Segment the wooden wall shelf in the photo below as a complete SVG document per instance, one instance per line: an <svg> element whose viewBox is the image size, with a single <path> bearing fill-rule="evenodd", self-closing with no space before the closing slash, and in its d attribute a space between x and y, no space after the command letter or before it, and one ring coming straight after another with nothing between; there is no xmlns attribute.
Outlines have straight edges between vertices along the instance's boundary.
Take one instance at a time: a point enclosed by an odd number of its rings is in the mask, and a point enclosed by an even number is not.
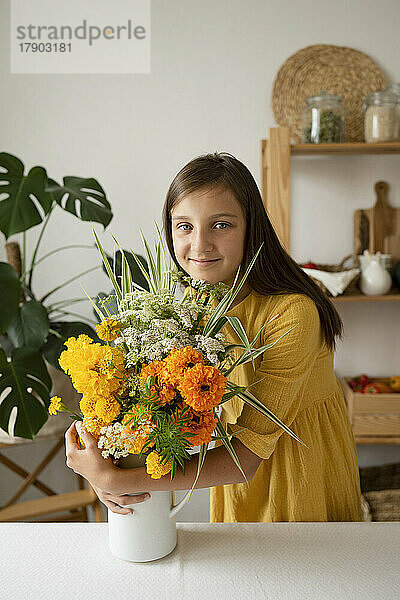
<svg viewBox="0 0 400 600"><path fill-rule="evenodd" d="M381 154L400 154L400 142L374 144L360 143L326 144L290 144L290 133L288 127L276 127L269 130L270 138L261 140L262 194L263 202L270 219L279 238L286 251L290 254L290 160L292 156L297 155L311 156L335 154L351 155L364 154L376 155ZM330 297L334 303L350 302L377 302L400 301L400 290L394 287L388 294L379 296L366 296L362 294L346 294L336 297Z"/></svg>
<svg viewBox="0 0 400 600"><path fill-rule="evenodd" d="M400 143L396 142L390 143L378 143L374 144L362 143L323 144L291 144L290 149L291 155L309 155L338 154L400 154Z"/></svg>
<svg viewBox="0 0 400 600"><path fill-rule="evenodd" d="M262 183L261 190L263 202L269 217L281 243L290 255L290 164L292 156L301 155L313 156L335 154L351 155L366 154L374 155L381 154L400 154L400 143L372 144L361 143L333 144L300 144L294 145L290 143L290 135L288 127L278 127L269 129L269 140L261 139L261 167ZM372 416L367 415L362 422L364 429L360 431L353 425L355 440L357 444L400 444L400 437L398 429L399 415L395 418L390 415L383 420L388 432L384 427L379 428L376 424L382 424L382 417L374 415L372 410ZM337 297L329 297L334 303L353 302L381 302L400 301L400 290L393 287L388 294L379 296L368 296L361 294L344 294Z"/></svg>
<svg viewBox="0 0 400 600"><path fill-rule="evenodd" d="M345 302L378 302L384 301L388 302L395 301L400 301L400 290L394 288L384 295L372 296L368 296L361 293L357 294L347 294L345 293L336 297L329 297L334 302L340 303Z"/></svg>

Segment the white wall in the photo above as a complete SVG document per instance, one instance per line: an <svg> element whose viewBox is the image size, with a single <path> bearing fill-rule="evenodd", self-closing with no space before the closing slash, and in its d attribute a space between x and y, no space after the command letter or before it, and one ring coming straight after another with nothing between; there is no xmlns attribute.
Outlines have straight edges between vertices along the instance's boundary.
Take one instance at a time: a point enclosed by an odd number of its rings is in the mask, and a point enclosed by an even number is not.
<svg viewBox="0 0 400 600"><path fill-rule="evenodd" d="M267 136L268 128L275 125L271 107L272 84L277 71L288 57L307 45L325 43L352 47L370 55L393 81L400 81L400 56L397 50L400 25L400 12L398 0L336 0L261 1L253 0L152 0L152 73L148 75L11 75L9 65L9 2L0 0L1 93L0 98L1 149L21 157L27 168L38 164L46 167L50 176L59 181L66 174L97 178L105 189L115 215L105 235L96 227L107 250L112 250L111 232L123 245L141 253L139 226L149 238L153 235L153 220L160 222L161 209L169 183L178 170L193 157L209 151L229 151L245 163L260 184L260 139ZM390 203L400 207L399 156L292 158L292 255L297 261L338 262L352 251L352 216L354 209L373 205L374 200L373 183L382 178L390 183ZM335 366L338 376L366 372L372 375L398 373L399 337L395 335L394 324L399 322L399 306L394 303L338 305L345 324L345 342L338 347ZM90 250L66 250L40 264L34 279L34 290L38 296L85 269L98 264L97 252ZM91 227L58 209L52 216L41 246L40 256L63 244L92 243ZM377 464L399 460L400 447L358 446L359 464ZM61 491L73 490L74 480L61 455L44 473L43 479ZM7 449L4 453L28 468L38 462L49 442L40 442L29 449ZM208 520L208 493L201 490L179 517L183 520ZM89 294L111 290L106 276L99 270L80 280ZM19 480L0 466L2 503ZM54 299L82 296L78 282L54 295ZM28 233L28 253L32 253L39 231L40 226ZM91 316L89 304L84 302L77 311ZM25 494L28 499L42 494L33 492ZM2 242L0 260L6 260Z"/></svg>

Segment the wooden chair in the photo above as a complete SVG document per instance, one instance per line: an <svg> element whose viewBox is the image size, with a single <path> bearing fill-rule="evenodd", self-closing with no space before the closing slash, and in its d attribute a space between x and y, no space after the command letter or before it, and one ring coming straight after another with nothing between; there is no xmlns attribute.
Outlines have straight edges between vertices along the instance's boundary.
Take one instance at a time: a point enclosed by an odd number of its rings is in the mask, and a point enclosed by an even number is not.
<svg viewBox="0 0 400 600"><path fill-rule="evenodd" d="M29 473L0 452L0 462L15 473L22 477L24 481L7 502L0 509L0 522L9 522L29 520L35 522L88 522L87 507L92 505L96 522L104 522L100 502L94 490L90 485L85 489L84 478L77 474L79 490L74 492L58 494L38 479L38 476L64 446L64 435L56 435L57 443L31 473ZM45 494L45 497L28 501L17 501L26 490L32 484ZM20 445L24 443L34 443L34 441L27 440L14 445ZM50 517L48 516L59 512L65 513L57 516ZM0 447L13 447L7 444L0 443ZM45 519L39 517L47 516Z"/></svg>

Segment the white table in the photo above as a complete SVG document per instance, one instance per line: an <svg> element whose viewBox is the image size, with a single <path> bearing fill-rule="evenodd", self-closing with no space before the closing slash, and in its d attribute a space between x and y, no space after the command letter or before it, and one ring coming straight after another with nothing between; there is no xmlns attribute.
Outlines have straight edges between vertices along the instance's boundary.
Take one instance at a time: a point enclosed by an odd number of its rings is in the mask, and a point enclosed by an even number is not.
<svg viewBox="0 0 400 600"><path fill-rule="evenodd" d="M149 563L130 563L119 560L108 553L108 524L84 523L0 523L0 600L134 600L239 599L342 600L387 600L400 598L400 522L376 523L353 523L288 523L210 524L178 523L178 546L168 557Z"/></svg>

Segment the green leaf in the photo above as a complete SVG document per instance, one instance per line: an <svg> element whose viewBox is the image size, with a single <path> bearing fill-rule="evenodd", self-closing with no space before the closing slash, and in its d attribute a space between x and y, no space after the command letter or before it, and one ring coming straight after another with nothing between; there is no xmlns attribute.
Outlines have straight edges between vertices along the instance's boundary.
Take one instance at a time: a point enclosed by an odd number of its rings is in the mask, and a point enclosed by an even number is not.
<svg viewBox="0 0 400 600"><path fill-rule="evenodd" d="M44 217L50 210L53 203L53 199L46 189L47 179L46 170L38 165L30 169L28 175L24 176L24 164L15 156L2 152L0 156L0 195L7 194L6 198L0 200L0 229L7 239L14 234L25 231L42 222Z"/></svg>
<svg viewBox="0 0 400 600"><path fill-rule="evenodd" d="M251 343L251 344L253 347L258 337L267 325L268 325L275 319L280 315L278 314L276 314L263 325L259 330L255 336Z"/></svg>
<svg viewBox="0 0 400 600"><path fill-rule="evenodd" d="M272 342L268 344L256 349L252 348L251 351L251 356L246 349L241 355L228 369L224 370L223 375L227 376L238 366L246 363L255 358L256 358L266 350L272 347L281 339L290 333L290 331L294 329L298 324L296 324L287 331Z"/></svg>
<svg viewBox="0 0 400 600"><path fill-rule="evenodd" d="M95 238L96 243L102 257L103 263L107 271L107 273L112 283L115 292L117 296L118 302L120 302L122 298L122 293L113 271L110 265L106 254L102 246L94 229L92 227L92 232Z"/></svg>
<svg viewBox="0 0 400 600"><path fill-rule="evenodd" d="M233 317L227 316L226 318L244 345L251 358L254 368L254 361L251 352L251 347L244 328L241 322L237 317Z"/></svg>
<svg viewBox="0 0 400 600"><path fill-rule="evenodd" d="M263 242L249 264L244 274L236 288L235 289L236 282L238 278L240 267L238 268L235 279L230 289L221 300L210 316L203 331L203 335L207 337L214 334L214 329L220 318L223 317L243 286L247 277L253 266L264 243Z"/></svg>
<svg viewBox="0 0 400 600"><path fill-rule="evenodd" d="M157 247L157 252L159 247L162 251L163 257L163 275L162 288L174 291L176 287L175 281L174 283L168 272L172 270L172 263L171 258L167 261L167 253L162 235L164 229L162 226L161 231L156 221L155 226L157 230L158 238L159 241Z"/></svg>
<svg viewBox="0 0 400 600"><path fill-rule="evenodd" d="M114 315L118 313L118 305L115 294L111 291L108 295L103 292L99 292L93 300L94 304L96 305L97 309L93 308L93 312L96 318L100 321L109 316L109 315L106 309L112 314ZM105 298L107 298L107 302L106 307L102 304Z"/></svg>
<svg viewBox="0 0 400 600"><path fill-rule="evenodd" d="M48 418L48 410L52 381L40 353L29 347L17 348L12 351L11 360L7 361L4 350L0 347L0 394L2 401L0 405L0 427L8 434L10 418L13 408L17 409L14 431L10 433L16 436L28 439L33 439Z"/></svg>
<svg viewBox="0 0 400 600"><path fill-rule="evenodd" d="M111 206L107 200L106 195L103 189L96 179L92 178L84 178L73 176L68 176L63 178L63 186L61 186L55 181L49 178L47 189L52 195L59 206L64 210L74 215L84 221L101 223L105 229L113 218L113 214L111 210ZM78 213L77 206L81 207Z"/></svg>
<svg viewBox="0 0 400 600"><path fill-rule="evenodd" d="M15 318L18 312L18 308L20 297L21 284L16 270L9 264L4 262L0 262L0 287L1 291L0 298L0 333L4 333Z"/></svg>
<svg viewBox="0 0 400 600"><path fill-rule="evenodd" d="M198 459L198 464L196 476L191 488L185 495L178 504L177 504L172 508L170 516L172 517L189 501L191 497L203 466L208 448L208 444L201 444ZM175 468L171 474L171 481L175 474Z"/></svg>
<svg viewBox="0 0 400 600"><path fill-rule="evenodd" d="M132 283L131 274L127 258L124 251L114 236L112 236L114 241L118 246L120 250L119 251L122 256L122 271L121 284L122 292L123 296L133 291ZM113 271L115 275L115 268Z"/></svg>
<svg viewBox="0 0 400 600"><path fill-rule="evenodd" d="M46 339L49 331L49 321L47 311L44 305L40 302L32 301L25 302L19 309L16 317L8 328L7 333L12 343L15 348L19 347L28 346L37 350L42 346Z"/></svg>
<svg viewBox="0 0 400 600"><path fill-rule="evenodd" d="M92 338L94 342L104 345L104 343L98 336L95 330L85 323L77 321L58 321L60 322L51 321L51 329L55 331L62 336L61 339L52 333L48 335L46 343L41 348L42 353L51 365L61 371L62 371L58 361L61 353L67 348L64 345L66 340L71 337L77 337L81 334L85 334Z"/></svg>
<svg viewBox="0 0 400 600"><path fill-rule="evenodd" d="M155 294L157 290L155 288L152 281L151 274L145 269L140 260L138 256L134 253L132 249L130 248L131 253L136 263L140 270L148 285L148 290L145 291L150 291Z"/></svg>
<svg viewBox="0 0 400 600"><path fill-rule="evenodd" d="M227 436L226 432L217 414L218 421L216 429L221 438L221 440L231 456L234 462L242 474L247 484L248 482L245 472L243 470L239 460L231 442L226 436Z"/></svg>
<svg viewBox="0 0 400 600"><path fill-rule="evenodd" d="M140 232L142 241L146 251L147 259L149 266L149 270L150 278L152 282L152 288L155 293L160 289L160 276L161 274L157 272L157 269L155 261L150 248L141 230Z"/></svg>
<svg viewBox="0 0 400 600"><path fill-rule="evenodd" d="M293 432L277 417L268 409L250 392L248 390L241 392L237 392L237 396L252 407L263 415L271 420L278 425L287 433L297 441L303 445L307 447L294 432ZM228 381L227 386L228 388L233 389L234 384Z"/></svg>

